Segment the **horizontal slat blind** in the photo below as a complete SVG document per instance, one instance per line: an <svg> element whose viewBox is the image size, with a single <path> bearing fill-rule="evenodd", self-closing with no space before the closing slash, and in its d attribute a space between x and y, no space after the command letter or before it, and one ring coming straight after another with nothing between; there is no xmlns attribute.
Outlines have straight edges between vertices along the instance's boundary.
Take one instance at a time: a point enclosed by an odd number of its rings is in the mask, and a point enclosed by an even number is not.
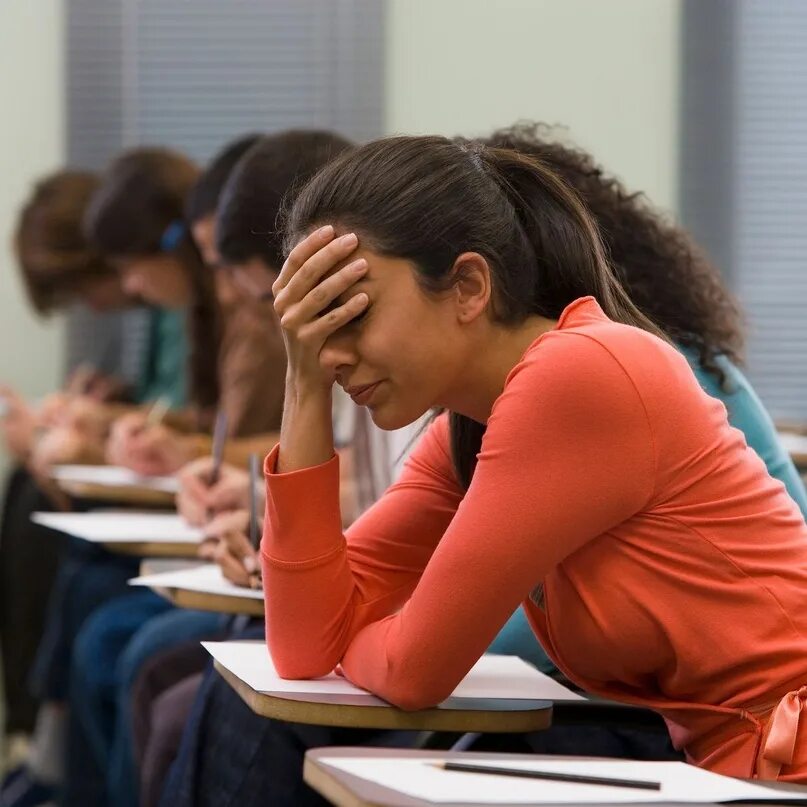
<svg viewBox="0 0 807 807"><path fill-rule="evenodd" d="M737 259L736 288L750 315L749 376L775 416L807 419L807 104L807 4L799 0L743 0L738 9L738 95L736 156L735 251Z"/></svg>
<svg viewBox="0 0 807 807"><path fill-rule="evenodd" d="M204 162L229 140L244 133L299 127L331 128L359 140L375 138L382 130L385 0L120 0L67 0L67 59L68 161L74 165L99 169L124 147L159 144L175 147ZM135 326L84 315L71 326L70 364L81 360L82 345L116 343ZM120 361L129 375L140 363L136 352L142 349L142 340L124 338Z"/></svg>
<svg viewBox="0 0 807 807"><path fill-rule="evenodd" d="M198 159L206 160L227 140L244 132L299 127L331 128L362 141L381 134L385 3L381 0L193 0L68 0L68 93L70 158L83 164L104 164L121 146L162 143L182 149Z"/></svg>

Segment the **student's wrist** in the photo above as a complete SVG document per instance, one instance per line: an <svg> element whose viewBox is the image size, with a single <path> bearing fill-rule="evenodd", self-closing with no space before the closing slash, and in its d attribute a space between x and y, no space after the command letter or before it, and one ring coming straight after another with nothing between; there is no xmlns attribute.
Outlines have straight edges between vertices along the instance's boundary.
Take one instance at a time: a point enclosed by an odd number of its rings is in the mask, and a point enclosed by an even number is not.
<svg viewBox="0 0 807 807"><path fill-rule="evenodd" d="M331 389L320 385L304 386L295 384L287 389L281 429L279 467L283 473L317 465L327 461L334 456L334 448Z"/></svg>
<svg viewBox="0 0 807 807"><path fill-rule="evenodd" d="M286 377L286 400L297 402L311 402L331 405L331 392L333 384L325 381L320 374L313 375L302 372L295 372L290 370Z"/></svg>

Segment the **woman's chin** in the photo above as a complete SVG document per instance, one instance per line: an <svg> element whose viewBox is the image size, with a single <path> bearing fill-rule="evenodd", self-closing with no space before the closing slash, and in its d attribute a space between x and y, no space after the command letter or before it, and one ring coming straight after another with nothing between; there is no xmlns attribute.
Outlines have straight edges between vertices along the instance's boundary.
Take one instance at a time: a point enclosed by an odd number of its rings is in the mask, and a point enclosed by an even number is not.
<svg viewBox="0 0 807 807"><path fill-rule="evenodd" d="M415 422L425 412L406 412L403 408L395 407L390 401L386 401L382 404L376 405L368 408L369 414L374 424L379 428L386 431L392 431L406 427Z"/></svg>

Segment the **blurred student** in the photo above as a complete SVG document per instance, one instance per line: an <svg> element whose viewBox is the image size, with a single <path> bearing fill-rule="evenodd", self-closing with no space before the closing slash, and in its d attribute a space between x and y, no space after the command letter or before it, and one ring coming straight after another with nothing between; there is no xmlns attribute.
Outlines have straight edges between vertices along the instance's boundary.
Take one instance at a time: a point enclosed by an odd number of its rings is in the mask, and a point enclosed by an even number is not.
<svg viewBox="0 0 807 807"><path fill-rule="evenodd" d="M239 198L236 210L230 210L223 199L219 206L221 212L214 223L219 243L218 255L208 248L207 254L218 262L225 277L234 277L237 287L257 304L268 305L259 289L269 287L278 270L279 235L272 227L285 192L351 144L330 132L286 132L263 138L246 156L232 176L248 177L251 196ZM92 736L100 770L109 770L108 797L114 804L123 804L137 796L130 784L132 760L126 711L131 681L148 651L157 649L148 637L162 630L160 624L168 615L153 618L134 634L118 653L126 661L124 674L121 666L115 682L117 712L112 722L119 730L112 742L106 733L111 722L102 720L103 709L94 708L103 686L93 672L100 647L107 653L121 647L120 615L133 613L132 604L135 594L105 607L89 620L78 642L72 678L80 689L83 681L92 680L94 696L87 690L76 693L75 701L87 735ZM180 505L190 520L200 523L211 512L219 512L221 489L234 472L226 465L217 485L209 485L210 459L200 459L182 473L184 490L188 485L199 495L189 509L183 507L189 497L180 494ZM276 400L279 413L282 402L285 373L285 360L278 372L270 374L276 386L264 395L267 407ZM282 337L271 308L261 324L262 339L275 343ZM353 429L351 406L347 404L350 423L339 426L344 444L349 442ZM244 284L241 270L243 262L250 265L246 272L253 282ZM185 617L171 614L170 619L179 625ZM346 502L345 513L349 514L355 505ZM178 632L177 641L188 636L188 631ZM263 384L261 378L253 378L253 384ZM230 269L231 261L238 262L234 271ZM79 776L78 787L87 778ZM343 486L350 495L351 484ZM277 439L276 431L272 436L272 445ZM73 776L68 775L68 791Z"/></svg>
<svg viewBox="0 0 807 807"><path fill-rule="evenodd" d="M31 732L36 706L24 686L42 629L47 599L59 559L58 542L51 531L30 523L31 512L51 509L53 504L26 468L43 441L63 443L65 459L97 459L95 422L78 411L95 402L109 402L133 394L118 377L107 375L85 364L74 372L62 390L47 397L38 407L30 404L10 388L0 387L7 411L0 424L6 448L16 463L6 486L0 535L0 644L2 651L6 729L9 734ZM13 243L17 263L30 304L37 313L46 317L76 302L98 312L114 311L138 303L125 292L116 271L85 241L81 222L90 199L100 183L98 176L90 172L62 170L37 181L18 216ZM68 431L62 425L68 416L72 424ZM144 348L147 355L154 347L145 343Z"/></svg>
<svg viewBox="0 0 807 807"><path fill-rule="evenodd" d="M219 344L219 315L212 281L182 221L184 205L200 170L182 154L165 149L135 149L120 156L106 169L84 210L82 225L89 248L116 271L126 294L154 306L150 335L152 363L143 375L142 389L159 389L175 408L182 408L181 419L191 426L211 421L218 395L215 365L209 361ZM65 714L63 706L68 690L69 665L73 642L84 619L99 603L128 590L126 581L137 572L138 559L114 556L84 542L68 539L66 556L59 569L55 587L49 599L46 625L32 672L31 688L41 703L29 761L9 775L3 785L3 799L15 804L9 793L22 800L33 797L49 798L62 775ZM117 413L105 410L107 430ZM123 417L139 419L140 413Z"/></svg>
<svg viewBox="0 0 807 807"><path fill-rule="evenodd" d="M81 221L90 197L99 184L98 177L93 173L67 170L55 173L39 181L20 211L14 239L15 256L29 301L38 315L47 316L77 301L98 312L116 310L132 304L115 271L87 243L81 231ZM122 390L120 384L100 375L92 368L82 367L67 383L63 392L48 399L45 406L34 407L8 387L0 385L0 394L6 402L7 411L2 420L2 430L7 449L18 462L28 461L37 440L43 432L57 423L63 409L75 395L86 394L105 400Z"/></svg>
<svg viewBox="0 0 807 807"><path fill-rule="evenodd" d="M84 803L103 794L90 794L87 789L104 790L97 782L99 771L107 775L107 797L114 805L137 801L131 751L129 702L131 683L143 660L164 647L213 633L222 622L218 615L175 608L149 590L133 591L98 609L87 622L76 643L71 682L71 748L90 746L94 760L83 754L70 759L64 799L71 803ZM244 296L218 268L220 259L211 236L216 227L215 208L221 188L236 164L258 139L251 135L228 146L214 160L195 185L186 204L186 222L208 264L206 270L215 281L222 312L223 336L219 349L219 410L227 416L230 434L224 456L246 458L249 450L268 451L278 438L285 377L285 350L271 303ZM143 427L131 435L123 435L111 452L121 452L115 459L139 470L171 472L188 457L179 452L172 460L169 447L193 440L195 454L202 444L209 455L210 439L204 434L181 434L165 427ZM209 488L209 460L200 461L206 470L198 483ZM164 466L134 464L168 461ZM103 656L108 662L98 667L98 657Z"/></svg>
<svg viewBox="0 0 807 807"><path fill-rule="evenodd" d="M215 243L215 205L221 188L229 173L239 160L259 139L259 135L249 135L230 144L212 161L192 190L185 209L185 220L214 284L220 312L221 336L218 351L218 410L226 414L229 439L225 448L225 457L236 462L245 462L250 452L265 453L275 441L282 407L285 354L279 330L266 331L275 318L270 303L253 300L239 292L225 273L218 271L219 258ZM210 433L183 432L164 424L148 426L141 417L131 417L114 429L107 453L110 461L147 474L171 474L191 459L211 453Z"/></svg>

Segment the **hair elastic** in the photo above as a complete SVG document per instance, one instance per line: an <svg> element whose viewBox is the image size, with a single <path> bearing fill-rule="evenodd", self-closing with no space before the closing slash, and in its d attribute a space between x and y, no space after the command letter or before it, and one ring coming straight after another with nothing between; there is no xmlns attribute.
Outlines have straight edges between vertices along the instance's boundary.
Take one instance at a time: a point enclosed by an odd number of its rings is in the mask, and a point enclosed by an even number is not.
<svg viewBox="0 0 807 807"><path fill-rule="evenodd" d="M171 252L180 244L186 233L186 227L183 221L179 220L175 220L167 226L162 235L160 241L160 250L164 252Z"/></svg>

